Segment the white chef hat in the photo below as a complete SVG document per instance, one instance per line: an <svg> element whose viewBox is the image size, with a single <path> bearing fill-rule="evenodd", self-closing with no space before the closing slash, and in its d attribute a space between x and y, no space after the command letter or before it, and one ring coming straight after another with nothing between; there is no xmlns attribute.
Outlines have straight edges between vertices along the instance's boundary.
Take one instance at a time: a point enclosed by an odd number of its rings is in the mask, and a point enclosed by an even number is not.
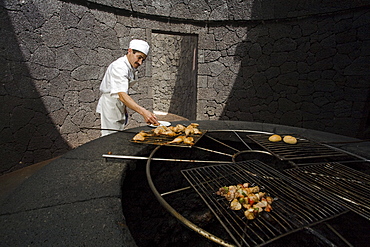
<svg viewBox="0 0 370 247"><path fill-rule="evenodd" d="M131 49L139 51L145 54L146 55L148 55L149 49L149 45L146 41L135 39L131 41L129 45L129 49L130 47Z"/></svg>

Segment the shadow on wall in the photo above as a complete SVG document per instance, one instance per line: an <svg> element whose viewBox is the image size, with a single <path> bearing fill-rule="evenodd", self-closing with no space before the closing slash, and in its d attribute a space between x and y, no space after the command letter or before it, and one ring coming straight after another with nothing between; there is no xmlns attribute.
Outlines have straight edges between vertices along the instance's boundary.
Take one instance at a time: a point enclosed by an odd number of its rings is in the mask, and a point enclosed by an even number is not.
<svg viewBox="0 0 370 247"><path fill-rule="evenodd" d="M348 13L324 16L315 16L294 20L284 20L273 22L266 22L247 27L247 38L237 46L235 53L235 62L241 66L222 113L220 119L265 122L319 130L364 139L369 133L369 98L370 88L368 82L368 67L369 61L368 52L365 48L369 41L369 35L365 33L368 28L369 10L362 10L357 13L351 13L352 18L348 18ZM226 81L228 76L224 75L219 78Z"/></svg>
<svg viewBox="0 0 370 247"><path fill-rule="evenodd" d="M198 36L193 34L189 34L166 32L158 32L156 31L152 33L152 78L155 84L152 84L153 92L153 106L155 110L167 112L189 119L196 119L197 95L197 52Z"/></svg>
<svg viewBox="0 0 370 247"><path fill-rule="evenodd" d="M183 35L181 37L181 41L180 48L181 46L179 65L174 88L170 103L169 112L186 118L192 120L196 120L197 89L197 47L198 43L197 40L197 36L193 35Z"/></svg>
<svg viewBox="0 0 370 247"><path fill-rule="evenodd" d="M42 100L34 85L35 81L28 69L28 65L37 70L45 70L44 73L48 73L47 68L43 68L43 66L29 61L29 57L25 57L22 52L26 54L33 54L28 47L20 48L11 23L6 10L1 6L4 6L3 0L0 0L0 14L1 18L0 41L0 48L1 52L0 59L0 123L0 174L8 172L42 161L58 156L68 151L70 148L66 141L62 138L50 118ZM37 15L31 11L31 15L26 17L33 26L35 28L42 24L32 21L32 16ZM41 79L39 81L45 82L45 80Z"/></svg>

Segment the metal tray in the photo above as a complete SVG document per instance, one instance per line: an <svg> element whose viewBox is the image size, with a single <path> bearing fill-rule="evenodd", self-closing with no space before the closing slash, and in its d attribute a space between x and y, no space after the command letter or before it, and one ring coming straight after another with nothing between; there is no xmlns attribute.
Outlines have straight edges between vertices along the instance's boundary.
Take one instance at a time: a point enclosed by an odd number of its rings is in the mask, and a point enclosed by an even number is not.
<svg viewBox="0 0 370 247"><path fill-rule="evenodd" d="M207 131L199 129L202 133L203 134L193 135L187 135L194 138L194 144L192 145L187 144L183 143L168 143L177 137L185 134L179 134L175 136L158 135L154 136L150 136L146 137L144 141L139 141L131 140L131 142L143 144L159 145L164 146L186 147L190 147L189 148L195 145L204 135ZM144 131L147 133L153 133L150 131Z"/></svg>

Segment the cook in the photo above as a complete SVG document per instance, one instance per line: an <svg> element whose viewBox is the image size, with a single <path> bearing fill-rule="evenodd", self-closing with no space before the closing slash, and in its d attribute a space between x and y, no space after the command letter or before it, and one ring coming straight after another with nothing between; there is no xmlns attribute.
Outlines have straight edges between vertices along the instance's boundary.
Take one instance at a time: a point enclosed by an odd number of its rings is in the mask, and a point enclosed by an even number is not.
<svg viewBox="0 0 370 247"><path fill-rule="evenodd" d="M125 56L119 58L110 64L107 69L100 86L100 90L102 94L99 100L96 111L101 115L101 134L104 136L124 129L128 122L128 116L126 106L143 116L144 120L147 124L159 125L156 116L151 112L139 105L130 97L128 92L130 85L134 80L135 70L146 60L149 50L149 46L147 42L142 40L134 39L129 43L129 47Z"/></svg>

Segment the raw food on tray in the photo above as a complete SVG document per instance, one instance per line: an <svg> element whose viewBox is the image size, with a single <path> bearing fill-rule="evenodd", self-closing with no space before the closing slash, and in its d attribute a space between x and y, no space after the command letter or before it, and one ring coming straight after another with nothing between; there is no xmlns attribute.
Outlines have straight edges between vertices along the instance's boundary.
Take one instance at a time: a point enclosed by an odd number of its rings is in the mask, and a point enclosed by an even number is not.
<svg viewBox="0 0 370 247"><path fill-rule="evenodd" d="M249 183L243 183L245 184L240 184L228 186L221 187L216 193L217 195L224 196L230 203L230 209L235 210L245 210L244 213L245 217L249 220L253 220L257 217L259 213L263 211L270 212L272 211L272 207L273 197L267 196L265 192L261 192L259 186L255 186L251 187Z"/></svg>
<svg viewBox="0 0 370 247"><path fill-rule="evenodd" d="M203 133L198 129L199 125L199 124L195 123L191 123L191 124L185 127L185 126L181 124L177 124L176 126L159 126L156 128L147 132L145 131L141 131L133 137L132 141L145 141L148 137L159 136L173 137L173 139L172 139L165 144L178 144L182 143L190 145L194 145L194 138L189 135L200 135Z"/></svg>

